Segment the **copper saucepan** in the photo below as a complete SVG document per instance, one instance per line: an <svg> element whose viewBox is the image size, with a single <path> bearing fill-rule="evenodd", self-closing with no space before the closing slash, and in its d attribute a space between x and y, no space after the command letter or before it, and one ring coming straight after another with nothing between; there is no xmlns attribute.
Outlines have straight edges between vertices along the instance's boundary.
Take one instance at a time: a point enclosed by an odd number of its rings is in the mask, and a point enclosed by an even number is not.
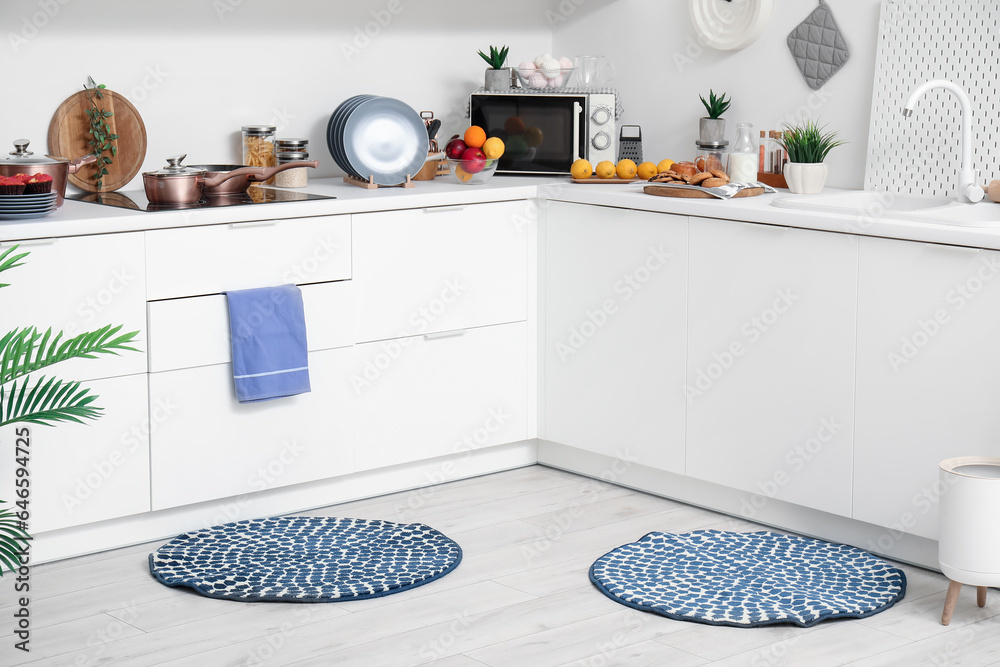
<svg viewBox="0 0 1000 667"><path fill-rule="evenodd" d="M19 139L14 141L15 151L11 151L7 157L0 160L0 176L11 177L19 173L34 174L47 174L53 178L52 191L57 193L57 207L62 205L64 199L68 175L76 173L81 166L95 162L97 158L93 153L74 160L51 156L47 157L34 156L33 152L27 150L30 141L26 139Z"/></svg>
<svg viewBox="0 0 1000 667"><path fill-rule="evenodd" d="M205 169L184 166L180 163L187 155L179 155L167 159L168 166L156 171L143 173L144 190L149 203L158 206L191 204L200 201L206 187L214 188L231 179L260 172L260 167L246 167L209 176Z"/></svg>
<svg viewBox="0 0 1000 667"><path fill-rule="evenodd" d="M192 165L191 168L206 170L206 178L210 178L220 174L230 174L235 171L239 171L243 176L239 178L230 178L219 185L213 186L206 185L204 189L204 195L228 195L244 193L250 185L255 182L267 180L281 171L301 167L318 168L318 161L295 161L286 163L273 167L253 167L253 173L246 173L247 167L240 165Z"/></svg>

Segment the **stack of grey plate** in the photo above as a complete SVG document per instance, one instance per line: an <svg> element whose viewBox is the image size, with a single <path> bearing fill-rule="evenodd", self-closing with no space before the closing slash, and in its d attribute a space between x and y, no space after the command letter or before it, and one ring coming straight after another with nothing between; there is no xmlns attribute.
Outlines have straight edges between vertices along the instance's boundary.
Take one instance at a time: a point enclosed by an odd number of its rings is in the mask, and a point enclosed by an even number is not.
<svg viewBox="0 0 1000 667"><path fill-rule="evenodd" d="M342 102L331 116L327 130L328 148L339 167L351 176L380 185L398 185L405 182L408 176L415 176L423 165L428 155L429 143L426 126L418 113L406 104L396 99L371 95L357 95Z"/></svg>
<svg viewBox="0 0 1000 667"><path fill-rule="evenodd" d="M48 215L57 208L57 192L37 194L5 195L0 195L0 219L14 220L36 218Z"/></svg>

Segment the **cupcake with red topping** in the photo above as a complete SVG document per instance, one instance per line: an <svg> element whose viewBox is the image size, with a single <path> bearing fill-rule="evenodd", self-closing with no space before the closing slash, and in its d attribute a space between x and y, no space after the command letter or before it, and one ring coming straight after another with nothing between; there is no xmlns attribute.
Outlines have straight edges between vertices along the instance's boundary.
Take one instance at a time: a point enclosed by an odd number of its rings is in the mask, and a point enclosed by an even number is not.
<svg viewBox="0 0 1000 667"><path fill-rule="evenodd" d="M25 194L43 194L51 192L53 184L53 179L49 174L40 173L32 176L25 184Z"/></svg>
<svg viewBox="0 0 1000 667"><path fill-rule="evenodd" d="M0 195L19 195L23 193L26 187L17 177L4 177L0 176Z"/></svg>

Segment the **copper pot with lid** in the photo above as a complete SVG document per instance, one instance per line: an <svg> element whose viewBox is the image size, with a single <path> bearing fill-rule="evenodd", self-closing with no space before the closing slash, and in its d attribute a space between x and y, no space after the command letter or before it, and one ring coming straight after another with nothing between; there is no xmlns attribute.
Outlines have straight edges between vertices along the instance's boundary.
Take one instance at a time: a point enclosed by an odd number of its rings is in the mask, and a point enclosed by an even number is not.
<svg viewBox="0 0 1000 667"><path fill-rule="evenodd" d="M19 173L36 174L46 174L52 177L53 181L52 188L57 194L56 206L61 206L64 199L68 175L76 173L81 166L95 162L97 157L92 154L71 160L56 156L35 156L33 152L28 150L29 140L25 139L18 139L13 142L15 150L10 152L6 157L0 160L0 176L11 177Z"/></svg>
<svg viewBox="0 0 1000 667"><path fill-rule="evenodd" d="M255 174L261 170L256 167L246 167L225 172L210 174L204 167L189 167L180 164L187 154L167 158L168 165L160 170L142 173L145 193L150 204L158 206L192 204L201 200L206 187L214 188L231 179L249 174Z"/></svg>

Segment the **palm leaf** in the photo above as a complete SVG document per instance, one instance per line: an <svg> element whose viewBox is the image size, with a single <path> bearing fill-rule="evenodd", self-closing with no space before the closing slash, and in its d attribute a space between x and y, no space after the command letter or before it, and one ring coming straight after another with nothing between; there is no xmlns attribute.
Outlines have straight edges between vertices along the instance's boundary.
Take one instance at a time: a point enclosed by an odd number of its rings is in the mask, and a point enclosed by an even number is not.
<svg viewBox="0 0 1000 667"><path fill-rule="evenodd" d="M137 338L138 331L120 334L121 326L108 325L91 332L85 332L67 340L62 340L62 331L53 336L51 327L42 334L34 327L13 330L0 338L0 385L50 365L72 358L94 358L99 354L117 354L121 351L139 351L129 345Z"/></svg>
<svg viewBox="0 0 1000 667"><path fill-rule="evenodd" d="M0 386L0 426L18 422L52 426L57 422L69 422L84 423L83 419L95 419L101 416L103 409L92 404L98 396L91 393L91 389L81 387L81 382L66 382L53 378L46 379L43 375L37 384L32 384L29 378L24 378L20 384L16 381L8 386Z"/></svg>
<svg viewBox="0 0 1000 667"><path fill-rule="evenodd" d="M15 255L14 251L20 246L14 245L0 252L0 272L14 268L23 264L24 263L19 261L30 254L25 252ZM0 284L0 288L10 286L7 284Z"/></svg>
<svg viewBox="0 0 1000 667"><path fill-rule="evenodd" d="M4 567L14 572L20 565L20 554L27 548L30 537L22 527L23 523L18 520L16 514L8 508L0 506L0 575L2 575Z"/></svg>

